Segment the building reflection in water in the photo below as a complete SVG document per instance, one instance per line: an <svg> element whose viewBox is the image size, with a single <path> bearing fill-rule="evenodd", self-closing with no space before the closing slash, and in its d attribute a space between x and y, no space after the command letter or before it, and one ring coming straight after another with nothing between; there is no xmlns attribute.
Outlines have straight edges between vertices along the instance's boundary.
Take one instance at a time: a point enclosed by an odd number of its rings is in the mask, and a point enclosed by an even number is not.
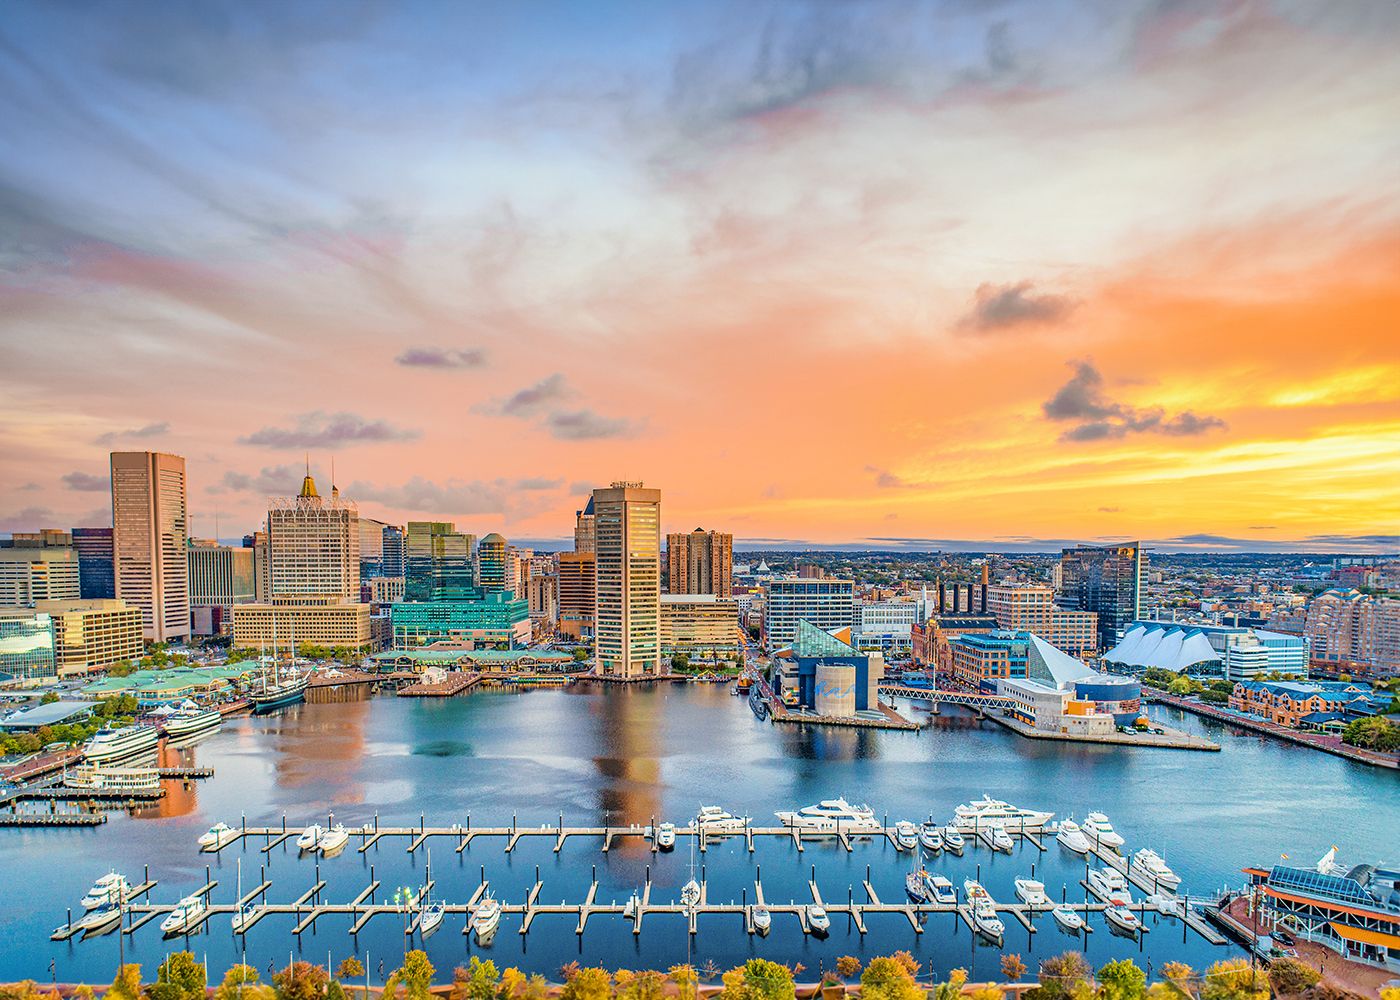
<svg viewBox="0 0 1400 1000"><path fill-rule="evenodd" d="M640 686L614 685L595 694L599 727L597 745L608 752L604 755L594 755L593 762L601 781L598 791L598 808L602 821L609 825L648 824L654 820L662 822L661 756L663 735L659 730L656 692ZM648 854L650 849L642 838L627 837L615 842L612 850L632 854Z"/></svg>
<svg viewBox="0 0 1400 1000"><path fill-rule="evenodd" d="M197 779L164 779L160 782L165 793L158 801L129 810L132 819L163 819L193 814L198 808ZM196 746L221 730L219 726L205 731L179 739L162 740L155 754L139 760L136 766L153 766L161 768L198 767Z"/></svg>
<svg viewBox="0 0 1400 1000"><path fill-rule="evenodd" d="M261 742L273 763L274 782L278 788L291 792L315 788L321 801L363 805L366 792L359 775L360 766L366 759L366 729L370 714L369 693L363 689L343 688L333 700L338 703L332 711L299 703L259 717L249 735ZM326 698L327 693L318 691L318 702Z"/></svg>

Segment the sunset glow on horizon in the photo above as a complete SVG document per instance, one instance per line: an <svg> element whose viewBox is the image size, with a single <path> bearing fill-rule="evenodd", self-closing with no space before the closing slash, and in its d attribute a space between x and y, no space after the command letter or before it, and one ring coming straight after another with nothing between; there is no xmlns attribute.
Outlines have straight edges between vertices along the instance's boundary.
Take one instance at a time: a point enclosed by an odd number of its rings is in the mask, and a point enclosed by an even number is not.
<svg viewBox="0 0 1400 1000"><path fill-rule="evenodd" d="M295 493L305 462L379 520L439 519L520 539L566 538L587 490L624 478L662 489L664 530L724 529L742 546L1053 547L1085 540L1139 538L1164 548L1396 551L1400 537L1400 7L1386 1L1328 5L1241 3L556 5L10 5L0 23L0 264L0 531L110 523L108 452L155 449L187 457L192 535L232 537L258 528L269 496Z"/></svg>

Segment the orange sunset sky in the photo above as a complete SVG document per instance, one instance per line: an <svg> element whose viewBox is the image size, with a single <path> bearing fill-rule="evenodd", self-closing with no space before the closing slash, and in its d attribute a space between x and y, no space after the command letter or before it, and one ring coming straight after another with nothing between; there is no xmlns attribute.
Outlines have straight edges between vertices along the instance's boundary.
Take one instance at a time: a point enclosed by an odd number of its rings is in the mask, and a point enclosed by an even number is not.
<svg viewBox="0 0 1400 1000"><path fill-rule="evenodd" d="M258 526L268 495L295 492L305 460L381 520L440 519L522 540L565 537L586 489L624 477L662 488L665 529L721 528L752 544L1045 547L1081 540L1142 537L1164 548L1400 549L1400 6L1388 0L1340 3L852 3L436 6L345 4L336 18L311 17L309 5L143 5L138 12L17 3L0 23L0 135L0 216L0 532L109 522L107 452L151 448L187 457L194 535L233 537Z"/></svg>

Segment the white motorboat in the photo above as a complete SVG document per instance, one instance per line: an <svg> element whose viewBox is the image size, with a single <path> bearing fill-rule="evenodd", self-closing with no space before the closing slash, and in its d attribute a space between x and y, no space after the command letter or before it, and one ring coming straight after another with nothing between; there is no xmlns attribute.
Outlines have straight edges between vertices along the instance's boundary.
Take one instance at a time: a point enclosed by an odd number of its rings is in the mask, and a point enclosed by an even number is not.
<svg viewBox="0 0 1400 1000"><path fill-rule="evenodd" d="M982 885L978 881L969 878L964 880L963 887L964 896L968 903L972 904L981 898L990 898Z"/></svg>
<svg viewBox="0 0 1400 1000"><path fill-rule="evenodd" d="M628 899L624 906L623 917L629 920L635 920L637 914L641 907L641 897L634 891Z"/></svg>
<svg viewBox="0 0 1400 1000"><path fill-rule="evenodd" d="M325 833L325 827L319 824L311 824L305 828L296 841L296 845L300 851L314 851L318 849L322 838Z"/></svg>
<svg viewBox="0 0 1400 1000"><path fill-rule="evenodd" d="M659 825L656 830L656 843L658 848L662 850L670 850L675 847L676 839L676 829L673 823L666 822Z"/></svg>
<svg viewBox="0 0 1400 1000"><path fill-rule="evenodd" d="M92 737L83 745L84 757L88 762L99 763L123 759L156 748L158 740L157 730L150 726L127 726L103 729Z"/></svg>
<svg viewBox="0 0 1400 1000"><path fill-rule="evenodd" d="M924 849L931 852L942 851L944 844L943 834L938 824L931 822L925 822L919 828L919 842Z"/></svg>
<svg viewBox="0 0 1400 1000"><path fill-rule="evenodd" d="M694 878L690 878L684 885L681 890L680 897L683 904L688 907L693 907L699 904L702 894L701 886Z"/></svg>
<svg viewBox="0 0 1400 1000"><path fill-rule="evenodd" d="M85 936L97 936L109 930L121 920L122 907L114 901L91 909L75 921L74 926L84 932Z"/></svg>
<svg viewBox="0 0 1400 1000"><path fill-rule="evenodd" d="M80 901L85 910L93 910L106 905L122 903L130 897L130 885L124 876L114 871L98 878Z"/></svg>
<svg viewBox="0 0 1400 1000"><path fill-rule="evenodd" d="M1105 917L1109 923L1120 930L1135 935L1141 930L1142 925L1137 915L1125 905L1112 905L1104 910Z"/></svg>
<svg viewBox="0 0 1400 1000"><path fill-rule="evenodd" d="M1003 938L1005 929L1003 923L997 915L994 901L988 896L984 894L975 901L972 906L973 923L978 932L993 942L1000 944Z"/></svg>
<svg viewBox="0 0 1400 1000"><path fill-rule="evenodd" d="M436 902L429 902L421 908L419 916L419 927L420 935L425 938L431 935L442 923L445 913L444 903Z"/></svg>
<svg viewBox="0 0 1400 1000"><path fill-rule="evenodd" d="M1116 832L1105 814L1101 812L1090 812L1082 825L1083 833L1090 842L1114 849L1121 847L1124 842L1124 838Z"/></svg>
<svg viewBox="0 0 1400 1000"><path fill-rule="evenodd" d="M854 806L842 798L821 801L817 805L805 807L795 812L785 811L776 813L777 818L785 826L818 833L872 833L881 831L881 822L867 806Z"/></svg>
<svg viewBox="0 0 1400 1000"><path fill-rule="evenodd" d="M1119 871L1110 867L1089 870L1088 876L1089 886L1110 903L1128 905L1132 902L1130 891L1126 881Z"/></svg>
<svg viewBox="0 0 1400 1000"><path fill-rule="evenodd" d="M756 905L752 911L752 920L754 931L760 935L766 935L771 927L771 913L767 907L763 905Z"/></svg>
<svg viewBox="0 0 1400 1000"><path fill-rule="evenodd" d="M160 924L161 931L167 935L172 935L187 932L202 918L206 908L205 899L201 896L188 896L181 899Z"/></svg>
<svg viewBox="0 0 1400 1000"><path fill-rule="evenodd" d="M1059 822L1056 838L1061 845L1077 854L1084 855L1090 852L1091 846L1088 839L1079 825L1071 819L1066 819Z"/></svg>
<svg viewBox="0 0 1400 1000"><path fill-rule="evenodd" d="M1153 850L1145 848L1134 853L1130 865L1130 873L1153 887L1158 891L1174 892L1180 885L1181 879L1166 863L1164 859Z"/></svg>
<svg viewBox="0 0 1400 1000"><path fill-rule="evenodd" d="M120 767L86 764L64 773L62 781L65 787L71 788L146 795L159 792L160 786L159 770L154 767Z"/></svg>
<svg viewBox="0 0 1400 1000"><path fill-rule="evenodd" d="M919 830L912 822L901 820L894 825L896 847L901 850L913 850L919 846Z"/></svg>
<svg viewBox="0 0 1400 1000"><path fill-rule="evenodd" d="M906 893L911 902L919 904L928 902L930 897L929 874L925 869L920 868L906 874L905 879Z"/></svg>
<svg viewBox="0 0 1400 1000"><path fill-rule="evenodd" d="M1015 878L1014 883L1015 894L1031 909L1047 909L1052 907L1053 903L1045 892L1044 884L1037 880L1026 878Z"/></svg>
<svg viewBox="0 0 1400 1000"><path fill-rule="evenodd" d="M222 716L217 710L204 708L192 701L187 700L172 713L167 715L162 725L167 735L172 738L178 738L216 727L222 722Z"/></svg>
<svg viewBox="0 0 1400 1000"><path fill-rule="evenodd" d="M997 822L1009 830L1021 831L1025 830L1034 831L1042 829L1053 817L1054 813L1024 809L984 795L982 799L956 807L954 815L954 825L964 832L976 830L990 822Z"/></svg>
<svg viewBox="0 0 1400 1000"><path fill-rule="evenodd" d="M242 934L253 922L258 909L255 905L250 903L243 906L233 915L231 922L232 932Z"/></svg>
<svg viewBox="0 0 1400 1000"><path fill-rule="evenodd" d="M736 816L717 806L702 806L696 818L689 823L690 828L699 832L703 832L708 836L731 834L743 834L749 823L749 818Z"/></svg>
<svg viewBox="0 0 1400 1000"><path fill-rule="evenodd" d="M1052 911L1052 915L1058 925L1068 932L1079 933L1085 926L1083 916L1067 904L1062 904L1055 907Z"/></svg>
<svg viewBox="0 0 1400 1000"><path fill-rule="evenodd" d="M954 825L950 824L941 832L945 849L959 856L963 854L965 843L965 839L960 832Z"/></svg>
<svg viewBox="0 0 1400 1000"><path fill-rule="evenodd" d="M990 841L993 850L1011 854L1014 848L1014 843L1004 827L998 823L983 829Z"/></svg>
<svg viewBox="0 0 1400 1000"><path fill-rule="evenodd" d="M239 837L239 831L220 821L198 838L198 844L201 850L208 852L216 852Z"/></svg>
<svg viewBox="0 0 1400 1000"><path fill-rule="evenodd" d="M349 838L349 833L342 824L337 823L322 834L318 842L317 847L324 856L330 856L344 848Z"/></svg>
<svg viewBox="0 0 1400 1000"><path fill-rule="evenodd" d="M821 935L829 931L831 925L829 916L823 907L816 904L809 904L806 909L806 913L809 926L812 932Z"/></svg>
<svg viewBox="0 0 1400 1000"><path fill-rule="evenodd" d="M493 936L499 924L501 916L501 907L499 901L487 893L479 903L471 916L471 928L474 933L479 944L488 943Z"/></svg>
<svg viewBox="0 0 1400 1000"><path fill-rule="evenodd" d="M928 880L929 889L935 902L942 904L956 904L957 900L956 891L950 880L940 874L931 874Z"/></svg>

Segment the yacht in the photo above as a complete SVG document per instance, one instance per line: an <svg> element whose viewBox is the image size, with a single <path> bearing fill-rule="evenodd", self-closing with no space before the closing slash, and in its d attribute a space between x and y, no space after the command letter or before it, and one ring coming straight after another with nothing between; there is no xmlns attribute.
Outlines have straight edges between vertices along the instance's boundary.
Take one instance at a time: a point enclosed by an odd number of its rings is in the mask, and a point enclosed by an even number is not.
<svg viewBox="0 0 1400 1000"><path fill-rule="evenodd" d="M337 823L322 834L318 842L317 847L323 856L331 856L344 848L349 838L349 834L343 824Z"/></svg>
<svg viewBox="0 0 1400 1000"><path fill-rule="evenodd" d="M690 828L711 836L725 834L742 834L748 826L749 818L736 816L717 806L703 806L696 818L689 823Z"/></svg>
<svg viewBox="0 0 1400 1000"><path fill-rule="evenodd" d="M315 851L318 847L325 832L325 828L319 824L311 824L305 828L296 841L296 845L300 851Z"/></svg>
<svg viewBox="0 0 1400 1000"><path fill-rule="evenodd" d="M247 928L251 926L258 909L255 905L250 903L243 906L232 916L231 928L234 933L244 933Z"/></svg>
<svg viewBox="0 0 1400 1000"><path fill-rule="evenodd" d="M471 929L475 934L478 944L484 944L489 942L493 936L499 924L501 915L501 907L499 901L487 893L476 908L471 917Z"/></svg>
<svg viewBox="0 0 1400 1000"><path fill-rule="evenodd" d="M1111 903L1127 905L1131 905L1131 895L1125 879L1119 871L1109 866L1098 869L1090 869L1088 876L1088 881L1091 888Z"/></svg>
<svg viewBox="0 0 1400 1000"><path fill-rule="evenodd" d="M816 904L809 904L806 909L806 913L809 926L812 932L819 935L825 935L829 930L831 924L829 916L823 907Z"/></svg>
<svg viewBox="0 0 1400 1000"><path fill-rule="evenodd" d="M994 851L999 851L1011 854L1014 848L1014 843L1004 827L999 822L983 829L989 840Z"/></svg>
<svg viewBox="0 0 1400 1000"><path fill-rule="evenodd" d="M130 898L130 885L124 876L114 871L97 879L89 891L82 897L81 904L85 910L93 910L106 905L123 902Z"/></svg>
<svg viewBox="0 0 1400 1000"><path fill-rule="evenodd" d="M663 823L656 828L656 846L660 848L664 851L668 851L672 848L676 846L676 824L672 823Z"/></svg>
<svg viewBox="0 0 1400 1000"><path fill-rule="evenodd" d="M1020 808L1000 800L996 800L984 795L981 800L959 806L955 809L954 824L962 831L976 830L990 822L998 822L1007 829L1019 831L1025 830L1034 831L1042 829L1053 817L1053 812L1043 812Z"/></svg>
<svg viewBox="0 0 1400 1000"><path fill-rule="evenodd" d="M1084 919L1079 913L1067 904L1061 904L1052 909L1052 915L1058 925L1063 929L1072 933L1079 933L1084 927Z"/></svg>
<svg viewBox="0 0 1400 1000"><path fill-rule="evenodd" d="M942 832L943 845L947 851L960 856L964 853L965 839L955 826L950 823Z"/></svg>
<svg viewBox="0 0 1400 1000"><path fill-rule="evenodd" d="M117 767L92 764L85 764L63 774L63 785L69 788L149 795L158 793L160 789L159 770L154 767Z"/></svg>
<svg viewBox="0 0 1400 1000"><path fill-rule="evenodd" d="M969 878L964 880L963 888L964 896L968 903L972 904L981 898L990 898L982 885L978 881Z"/></svg>
<svg viewBox="0 0 1400 1000"><path fill-rule="evenodd" d="M913 850L919 846L919 830L912 822L902 820L897 822L894 827L896 847L901 850Z"/></svg>
<svg viewBox="0 0 1400 1000"><path fill-rule="evenodd" d="M688 907L693 907L699 904L702 894L701 886L693 877L684 884L681 890L680 897L683 904Z"/></svg>
<svg viewBox="0 0 1400 1000"><path fill-rule="evenodd" d="M75 922L74 926L84 932L85 936L95 936L104 933L121 920L122 914L122 906L114 901L94 908L87 912Z"/></svg>
<svg viewBox="0 0 1400 1000"><path fill-rule="evenodd" d="M783 825L801 830L823 833L864 833L879 832L882 828L880 822L867 806L853 806L843 798L822 801L817 805L806 807L796 812L787 811L775 813Z"/></svg>
<svg viewBox="0 0 1400 1000"><path fill-rule="evenodd" d="M943 850L944 840L942 832L939 826L932 822L925 822L919 828L919 840L922 847L929 852L937 852Z"/></svg>
<svg viewBox="0 0 1400 1000"><path fill-rule="evenodd" d="M426 904L421 908L419 916L419 929L421 937L425 939L438 929L442 922L445 914L444 904L439 902L431 902Z"/></svg>
<svg viewBox="0 0 1400 1000"><path fill-rule="evenodd" d="M208 852L217 852L238 838L239 831L220 821L198 838L198 844L201 849Z"/></svg>
<svg viewBox="0 0 1400 1000"><path fill-rule="evenodd" d="M1000 944L1004 935L1004 924L997 915L994 901L988 896L984 894L975 901L972 906L973 923L978 932L994 943Z"/></svg>
<svg viewBox="0 0 1400 1000"><path fill-rule="evenodd" d="M1080 826L1071 819L1065 819L1059 823L1056 839L1063 846L1077 854L1084 855L1090 852L1090 843Z"/></svg>
<svg viewBox="0 0 1400 1000"><path fill-rule="evenodd" d="M950 904L955 905L957 901L956 891L951 881L944 876L937 874L931 874L928 879L928 887L934 901L940 904Z"/></svg>
<svg viewBox="0 0 1400 1000"><path fill-rule="evenodd" d="M1158 890L1173 892L1180 886L1181 879L1166 863L1164 859L1153 850L1144 847L1132 856L1129 872Z"/></svg>
<svg viewBox="0 0 1400 1000"><path fill-rule="evenodd" d="M1091 812L1086 818L1082 826L1084 834L1089 841L1105 847L1116 849L1124 844L1124 838L1114 830L1106 815L1100 812Z"/></svg>
<svg viewBox="0 0 1400 1000"><path fill-rule="evenodd" d="M167 935L171 935L188 932L200 921L207 907L202 896L188 896L181 899L160 924L161 931Z"/></svg>
<svg viewBox="0 0 1400 1000"><path fill-rule="evenodd" d="M752 911L752 917L753 927L756 933L760 935L766 935L771 927L771 913L766 905L756 905Z"/></svg>
<svg viewBox="0 0 1400 1000"><path fill-rule="evenodd" d="M215 709L203 708L192 701L186 700L173 713L166 716L163 726L167 737L178 738L216 727L222 722L222 715Z"/></svg>
<svg viewBox="0 0 1400 1000"><path fill-rule="evenodd" d="M1135 935L1142 929L1142 925L1137 915L1125 905L1114 904L1104 910L1105 917L1110 924L1122 931Z"/></svg>
<svg viewBox="0 0 1400 1000"><path fill-rule="evenodd" d="M84 757L88 762L97 763L123 759L153 749L157 746L158 734L153 726L127 726L102 729L83 745Z"/></svg>
<svg viewBox="0 0 1400 1000"><path fill-rule="evenodd" d="M905 880L906 894L913 903L919 904L928 902L930 897L929 888L929 873L922 868L906 873Z"/></svg>
<svg viewBox="0 0 1400 1000"><path fill-rule="evenodd" d="M1045 891L1044 883L1036 880L1027 878L1018 878L1014 880L1015 893L1027 906L1033 909L1048 909L1054 906Z"/></svg>

